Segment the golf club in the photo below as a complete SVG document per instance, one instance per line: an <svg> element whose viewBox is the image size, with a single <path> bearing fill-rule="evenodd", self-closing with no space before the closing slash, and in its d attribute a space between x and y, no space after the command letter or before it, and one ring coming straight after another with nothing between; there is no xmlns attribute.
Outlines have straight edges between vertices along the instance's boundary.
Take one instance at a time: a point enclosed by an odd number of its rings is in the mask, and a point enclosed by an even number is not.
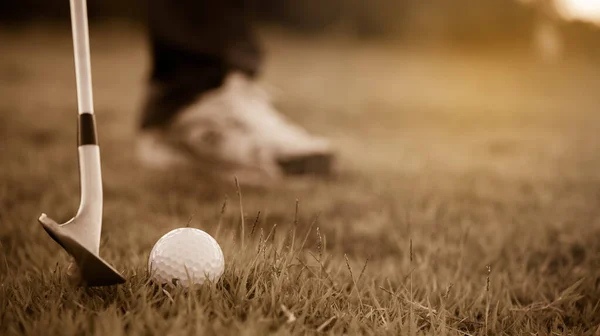
<svg viewBox="0 0 600 336"><path fill-rule="evenodd" d="M107 286L121 283L125 281L122 275L100 257L99 252L102 222L103 199L100 155L96 132L93 104L86 0L70 0L71 17L77 87L78 109L78 156L81 192L81 202L75 217L63 224L58 224L45 214L41 214L38 220L48 234L74 258L79 270L82 281L88 286Z"/></svg>

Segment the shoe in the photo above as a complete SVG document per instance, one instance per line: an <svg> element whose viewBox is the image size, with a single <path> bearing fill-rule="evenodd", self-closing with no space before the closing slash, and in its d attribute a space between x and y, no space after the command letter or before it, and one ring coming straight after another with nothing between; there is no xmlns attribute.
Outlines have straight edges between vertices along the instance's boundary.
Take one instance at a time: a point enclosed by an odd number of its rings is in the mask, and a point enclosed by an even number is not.
<svg viewBox="0 0 600 336"><path fill-rule="evenodd" d="M225 80L221 87L201 95L197 101L182 110L175 119L166 127L143 130L138 138L138 157L146 167L165 170L187 167L230 181L235 176L242 184L261 185L276 182L289 175L328 175L333 171L334 152L330 142L322 138L311 135L303 129L287 120L274 109L267 93L248 77L239 73L231 73Z"/></svg>

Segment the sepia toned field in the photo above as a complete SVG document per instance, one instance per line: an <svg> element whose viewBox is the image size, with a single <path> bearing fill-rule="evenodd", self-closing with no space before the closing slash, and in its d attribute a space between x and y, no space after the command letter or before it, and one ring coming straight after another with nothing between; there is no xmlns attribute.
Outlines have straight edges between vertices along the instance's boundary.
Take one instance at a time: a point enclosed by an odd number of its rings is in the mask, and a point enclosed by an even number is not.
<svg viewBox="0 0 600 336"><path fill-rule="evenodd" d="M180 173L160 174L146 170L135 161L136 116L143 98L148 62L146 37L140 27L116 23L90 27L95 104L103 163L105 208L101 255L127 276L126 284L109 288L80 288L70 285L64 274L69 258L46 234L36 220L42 210L61 222L74 214L80 198L76 154L76 97L70 28L44 25L1 30L0 97L0 335L199 335L329 334L450 335L594 335L600 327L600 97L600 66L572 56L555 65L541 64L528 52L509 50L458 50L423 48L382 41L357 41L344 36L307 37L276 30L263 31L268 57L261 80L271 89L276 103L285 115L316 133L329 136L339 149L338 174L332 178L295 180L268 190L242 188L239 196L232 177L230 185L217 185L201 176ZM187 291L151 284L146 268L148 254L156 240L171 229L187 225L207 231L221 244L226 260L225 273L219 281Z"/></svg>

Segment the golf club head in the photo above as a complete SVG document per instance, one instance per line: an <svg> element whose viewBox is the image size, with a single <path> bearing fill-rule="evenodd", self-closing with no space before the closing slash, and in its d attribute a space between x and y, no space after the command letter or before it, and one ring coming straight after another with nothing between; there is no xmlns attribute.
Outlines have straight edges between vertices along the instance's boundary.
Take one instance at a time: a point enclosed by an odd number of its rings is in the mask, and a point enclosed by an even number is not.
<svg viewBox="0 0 600 336"><path fill-rule="evenodd" d="M122 275L109 264L97 255L85 247L67 230L43 213L38 220L47 233L73 257L79 269L81 280L88 286L109 286L124 283L125 279Z"/></svg>

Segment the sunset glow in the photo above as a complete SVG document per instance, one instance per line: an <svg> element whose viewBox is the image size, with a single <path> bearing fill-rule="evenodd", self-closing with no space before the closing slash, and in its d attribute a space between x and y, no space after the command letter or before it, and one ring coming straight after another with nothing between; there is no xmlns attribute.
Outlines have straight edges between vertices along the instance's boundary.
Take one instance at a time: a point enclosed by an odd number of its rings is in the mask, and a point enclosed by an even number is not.
<svg viewBox="0 0 600 336"><path fill-rule="evenodd" d="M564 13L567 17L598 22L600 23L600 0L559 0Z"/></svg>

